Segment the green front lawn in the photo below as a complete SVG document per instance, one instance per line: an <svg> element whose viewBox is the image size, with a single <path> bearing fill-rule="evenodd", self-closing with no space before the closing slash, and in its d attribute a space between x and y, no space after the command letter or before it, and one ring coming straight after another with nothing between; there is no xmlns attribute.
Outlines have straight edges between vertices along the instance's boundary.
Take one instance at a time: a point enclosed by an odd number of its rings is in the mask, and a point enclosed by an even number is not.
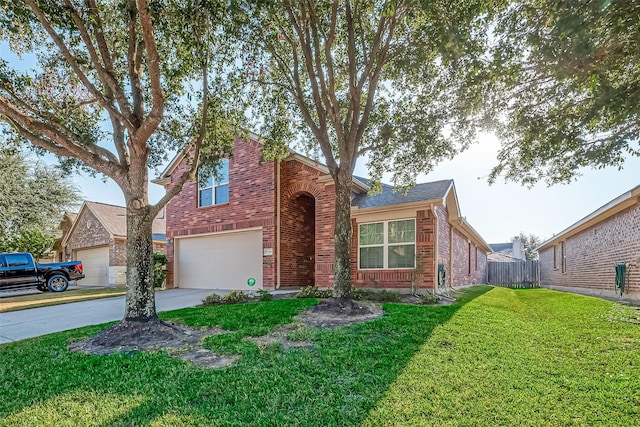
<svg viewBox="0 0 640 427"><path fill-rule="evenodd" d="M385 318L331 331L308 329L296 332L292 338L315 341L316 347L285 350L275 345L262 351L242 338L251 335L264 335L316 301L299 299L178 310L162 315L195 326L218 325L235 333L207 338L206 346L218 352L243 355L234 367L218 370L200 368L161 352L115 355L104 357L68 353L66 342L97 332L101 327L91 327L0 346L0 371L2 398L0 402L0 425L102 426L263 425L353 426L358 425L488 425L587 425L639 425L640 415L640 328L637 311L607 301L540 289L526 290L479 287L468 290L455 305L438 307L385 304Z"/></svg>

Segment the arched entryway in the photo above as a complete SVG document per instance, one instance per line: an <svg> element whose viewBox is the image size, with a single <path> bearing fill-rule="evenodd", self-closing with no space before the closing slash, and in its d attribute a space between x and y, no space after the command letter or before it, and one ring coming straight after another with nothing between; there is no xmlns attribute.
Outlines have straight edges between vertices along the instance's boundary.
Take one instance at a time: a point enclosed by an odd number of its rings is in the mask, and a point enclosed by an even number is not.
<svg viewBox="0 0 640 427"><path fill-rule="evenodd" d="M316 210L314 197L308 192L299 192L292 195L285 200L281 209L281 286L306 286L313 285L315 281L315 214Z"/></svg>

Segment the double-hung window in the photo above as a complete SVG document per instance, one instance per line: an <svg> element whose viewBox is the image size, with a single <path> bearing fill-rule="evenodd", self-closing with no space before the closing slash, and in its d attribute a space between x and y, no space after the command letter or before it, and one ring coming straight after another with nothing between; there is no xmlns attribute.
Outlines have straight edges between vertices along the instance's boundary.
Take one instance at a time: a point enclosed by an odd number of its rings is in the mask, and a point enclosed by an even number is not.
<svg viewBox="0 0 640 427"><path fill-rule="evenodd" d="M415 219L402 220L360 224L358 233L359 249L359 269L415 269Z"/></svg>
<svg viewBox="0 0 640 427"><path fill-rule="evenodd" d="M221 204L229 202L229 163L227 159L222 159L212 173L200 174L198 186L198 207L203 207Z"/></svg>

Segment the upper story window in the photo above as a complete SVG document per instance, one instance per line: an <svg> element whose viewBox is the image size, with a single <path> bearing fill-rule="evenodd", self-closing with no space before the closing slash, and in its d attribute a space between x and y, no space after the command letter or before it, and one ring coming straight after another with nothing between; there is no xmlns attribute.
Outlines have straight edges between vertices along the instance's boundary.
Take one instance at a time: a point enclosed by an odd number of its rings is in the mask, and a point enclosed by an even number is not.
<svg viewBox="0 0 640 427"><path fill-rule="evenodd" d="M415 268L415 219L407 219L409 220L390 221L360 224L358 237L359 245L359 269L401 269L406 268L411 269Z"/></svg>
<svg viewBox="0 0 640 427"><path fill-rule="evenodd" d="M201 174L198 185L198 207L203 207L221 204L228 203L229 199L229 163L227 159L222 159L213 173L209 173Z"/></svg>

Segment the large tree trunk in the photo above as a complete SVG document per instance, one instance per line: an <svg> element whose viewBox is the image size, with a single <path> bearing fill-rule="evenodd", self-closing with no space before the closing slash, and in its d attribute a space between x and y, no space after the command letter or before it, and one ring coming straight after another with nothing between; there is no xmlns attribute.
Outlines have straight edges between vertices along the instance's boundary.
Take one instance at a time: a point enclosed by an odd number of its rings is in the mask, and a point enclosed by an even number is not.
<svg viewBox="0 0 640 427"><path fill-rule="evenodd" d="M334 281L333 296L336 298L351 298L351 277L350 273L351 255L351 244L352 232L350 210L351 212L351 177L341 169L335 177L336 190L335 223L334 236L335 250L334 273Z"/></svg>
<svg viewBox="0 0 640 427"><path fill-rule="evenodd" d="M148 206L138 207L136 202L127 200L127 289L124 321L147 321L157 319L155 304L155 293L153 281L153 258L152 225L154 218L150 216Z"/></svg>
<svg viewBox="0 0 640 427"><path fill-rule="evenodd" d="M153 348L161 348L163 342L173 342L177 347L192 338L190 333L185 333L184 329L161 321L156 315L155 296L153 281L152 226L154 218L151 213L145 197L130 197L126 194L127 214L127 285L124 317L122 321L102 331L88 340L70 344L70 348L92 354L108 354L124 351L135 351Z"/></svg>

